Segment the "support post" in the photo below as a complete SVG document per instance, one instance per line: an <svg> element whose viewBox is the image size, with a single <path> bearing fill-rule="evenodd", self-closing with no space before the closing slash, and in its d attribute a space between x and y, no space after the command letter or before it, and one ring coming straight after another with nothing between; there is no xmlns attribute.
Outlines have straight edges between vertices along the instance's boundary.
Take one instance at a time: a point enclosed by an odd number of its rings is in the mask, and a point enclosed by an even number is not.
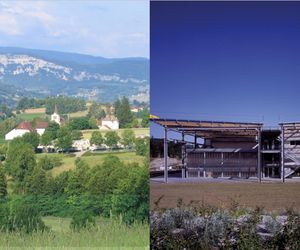
<svg viewBox="0 0 300 250"><path fill-rule="evenodd" d="M223 170L224 160L224 154L222 151L221 156L221 166L222 169L221 172L222 170L221 175L222 179L224 176Z"/></svg>
<svg viewBox="0 0 300 250"><path fill-rule="evenodd" d="M285 139L284 128L285 127L281 126L281 177L283 184L285 181L285 166L284 168L285 163L285 159L284 155L285 157L284 147Z"/></svg>
<svg viewBox="0 0 300 250"><path fill-rule="evenodd" d="M196 149L197 145L197 137L195 132L194 139L194 149Z"/></svg>
<svg viewBox="0 0 300 250"><path fill-rule="evenodd" d="M184 138L185 136L183 131L182 133L182 139L183 143L182 148L182 178L186 178L186 173L185 164L185 160L186 154L185 149Z"/></svg>
<svg viewBox="0 0 300 250"><path fill-rule="evenodd" d="M167 136L167 132L168 132L166 127L165 126L164 133L164 179L165 183L168 183L168 147Z"/></svg>
<svg viewBox="0 0 300 250"><path fill-rule="evenodd" d="M205 169L206 161L206 154L204 151L204 158L203 171L203 176L205 179L206 175L206 167Z"/></svg>
<svg viewBox="0 0 300 250"><path fill-rule="evenodd" d="M257 163L258 167L258 180L260 184L261 182L261 127L259 127L258 132L258 137L257 135L258 141L258 159Z"/></svg>

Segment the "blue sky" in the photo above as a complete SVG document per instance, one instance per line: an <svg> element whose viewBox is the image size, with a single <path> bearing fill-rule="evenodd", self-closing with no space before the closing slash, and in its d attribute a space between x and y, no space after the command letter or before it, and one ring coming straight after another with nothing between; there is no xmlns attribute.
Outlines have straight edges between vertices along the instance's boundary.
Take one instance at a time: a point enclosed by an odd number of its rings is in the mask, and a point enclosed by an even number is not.
<svg viewBox="0 0 300 250"><path fill-rule="evenodd" d="M151 113L163 118L211 120L224 120L262 122L270 126L276 125L280 121L300 121L300 2L242 2L151 2L150 12L151 28L150 32L151 40L150 48L151 68ZM162 132L152 125L152 134L161 136Z"/></svg>
<svg viewBox="0 0 300 250"><path fill-rule="evenodd" d="M149 3L147 0L95 1L82 1L78 0L74 1L0 1L0 46L12 46L39 49L44 49L82 53L107 57L124 57L139 56L149 58Z"/></svg>

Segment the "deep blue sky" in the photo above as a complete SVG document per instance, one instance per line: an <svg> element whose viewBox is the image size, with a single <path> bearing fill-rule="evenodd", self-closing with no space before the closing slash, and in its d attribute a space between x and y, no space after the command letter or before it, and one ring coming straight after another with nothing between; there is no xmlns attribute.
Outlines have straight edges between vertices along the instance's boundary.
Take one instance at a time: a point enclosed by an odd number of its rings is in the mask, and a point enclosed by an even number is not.
<svg viewBox="0 0 300 250"><path fill-rule="evenodd" d="M206 120L262 121L267 125L275 125L280 121L300 121L300 2L150 2L150 27L151 91L151 113L164 118L184 118ZM152 127L152 134L155 134L156 128Z"/></svg>

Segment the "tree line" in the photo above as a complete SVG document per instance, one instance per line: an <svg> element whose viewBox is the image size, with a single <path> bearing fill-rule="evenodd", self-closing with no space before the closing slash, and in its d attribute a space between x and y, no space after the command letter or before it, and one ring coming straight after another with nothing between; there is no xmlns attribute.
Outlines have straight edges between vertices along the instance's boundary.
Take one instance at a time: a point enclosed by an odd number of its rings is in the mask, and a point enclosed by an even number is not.
<svg viewBox="0 0 300 250"><path fill-rule="evenodd" d="M60 114L66 114L74 112L86 110L86 101L82 99L73 97L59 96L57 97L50 97L43 99L32 98L24 97L19 101L17 106L17 110L24 110L30 108L38 108L45 107L46 109L46 114L52 114L54 111L56 105L58 109Z"/></svg>
<svg viewBox="0 0 300 250"><path fill-rule="evenodd" d="M11 143L7 151L5 163L0 165L0 198L5 202L11 202L15 200L21 200L25 204L33 204L43 216L72 216L77 211L81 211L92 216L109 216L117 217L121 215L126 223L131 223L137 220L142 221L148 219L148 200L149 196L148 171L148 160L141 166L136 163L126 164L114 156L108 156L103 163L92 168L83 160L79 158L75 161L75 169L60 174L54 177L47 171L48 165L52 160L50 158L37 160L32 145L20 140L16 140ZM7 196L7 175L12 178L12 184L13 194Z"/></svg>

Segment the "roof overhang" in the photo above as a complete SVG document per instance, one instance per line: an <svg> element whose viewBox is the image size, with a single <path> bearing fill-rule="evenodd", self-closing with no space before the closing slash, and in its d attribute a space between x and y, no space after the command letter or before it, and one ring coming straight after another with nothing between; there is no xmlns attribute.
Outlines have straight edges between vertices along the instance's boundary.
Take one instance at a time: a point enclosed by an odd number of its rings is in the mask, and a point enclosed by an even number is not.
<svg viewBox="0 0 300 250"><path fill-rule="evenodd" d="M300 130L300 122L287 122L283 123L279 123L279 125L285 129Z"/></svg>
<svg viewBox="0 0 300 250"><path fill-rule="evenodd" d="M186 134L203 138L213 138L236 137L253 137L257 135L258 131L262 127L263 123L250 123L236 122L214 121L188 120L166 119L162 119L149 119L153 122L170 130L172 130Z"/></svg>

